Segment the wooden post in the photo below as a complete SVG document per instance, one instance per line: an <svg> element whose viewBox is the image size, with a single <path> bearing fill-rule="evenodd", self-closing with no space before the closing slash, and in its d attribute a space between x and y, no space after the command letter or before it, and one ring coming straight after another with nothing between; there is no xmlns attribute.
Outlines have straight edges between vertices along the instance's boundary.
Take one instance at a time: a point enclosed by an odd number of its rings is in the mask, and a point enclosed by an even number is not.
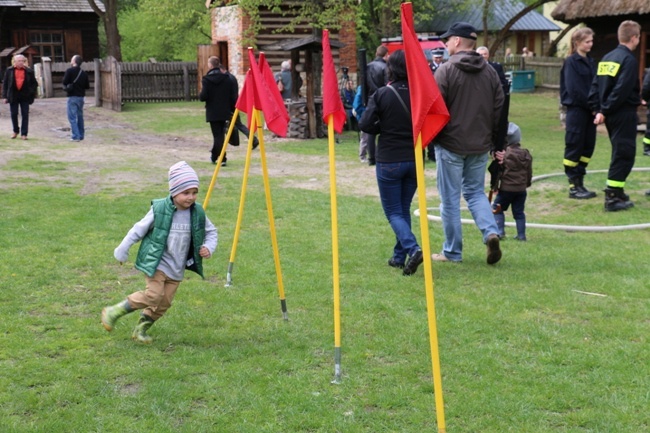
<svg viewBox="0 0 650 433"><path fill-rule="evenodd" d="M314 88L312 52L308 48L305 52L306 89L306 98L308 118L309 136L308 138L317 138L316 112L315 107Z"/></svg>
<svg viewBox="0 0 650 433"><path fill-rule="evenodd" d="M51 59L48 57L43 57L42 60L43 69L42 72L42 84L43 88L42 90L44 98L50 98L54 96L54 92L52 80L52 76Z"/></svg>
<svg viewBox="0 0 650 433"><path fill-rule="evenodd" d="M102 107L102 93L101 70L101 59L95 57L94 62L94 91L95 107Z"/></svg>
<svg viewBox="0 0 650 433"><path fill-rule="evenodd" d="M190 89L189 74L189 70L188 66L185 64L182 66L183 70L184 94L184 97L185 101L190 101Z"/></svg>
<svg viewBox="0 0 650 433"><path fill-rule="evenodd" d="M294 84L299 83L300 72L296 70L296 66L300 61L300 54L298 49L293 49L290 54L291 62L291 82L292 80L291 99L294 100L298 100L299 98L300 88Z"/></svg>

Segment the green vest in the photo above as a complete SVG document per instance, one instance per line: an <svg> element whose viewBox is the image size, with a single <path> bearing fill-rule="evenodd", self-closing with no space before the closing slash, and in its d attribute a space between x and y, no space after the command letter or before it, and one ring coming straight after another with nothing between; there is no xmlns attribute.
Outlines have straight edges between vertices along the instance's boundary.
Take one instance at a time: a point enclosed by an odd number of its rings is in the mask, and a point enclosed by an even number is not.
<svg viewBox="0 0 650 433"><path fill-rule="evenodd" d="M153 227L142 240L136 259L135 267L150 277L153 276L159 264L166 247L167 240L176 208L170 195L169 197L152 201L154 220ZM205 213L201 205L195 203L191 208L191 236L192 240L188 254L187 260L193 259L193 263L185 268L198 274L203 278L202 258L199 254L200 248L203 244L205 233Z"/></svg>

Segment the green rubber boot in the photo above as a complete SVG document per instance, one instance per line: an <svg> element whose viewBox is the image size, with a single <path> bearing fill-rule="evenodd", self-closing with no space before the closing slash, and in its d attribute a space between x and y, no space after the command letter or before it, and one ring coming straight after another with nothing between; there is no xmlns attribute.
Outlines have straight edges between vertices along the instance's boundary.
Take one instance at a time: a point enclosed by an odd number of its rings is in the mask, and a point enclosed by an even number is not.
<svg viewBox="0 0 650 433"><path fill-rule="evenodd" d="M106 307L102 310L101 316L101 320L102 324L107 331L112 331L114 327L117 320L121 317L131 312L132 311L127 299L121 302L112 306Z"/></svg>
<svg viewBox="0 0 650 433"><path fill-rule="evenodd" d="M154 322L155 321L148 316L142 314L138 322L135 327L132 335L132 339L141 343L146 344L150 344L153 340L151 336L147 335L147 332Z"/></svg>

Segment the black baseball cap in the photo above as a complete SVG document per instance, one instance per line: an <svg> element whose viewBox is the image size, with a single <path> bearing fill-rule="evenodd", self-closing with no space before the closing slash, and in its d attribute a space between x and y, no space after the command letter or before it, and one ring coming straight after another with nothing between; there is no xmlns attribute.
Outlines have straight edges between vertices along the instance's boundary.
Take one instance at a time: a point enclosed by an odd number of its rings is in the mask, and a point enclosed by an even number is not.
<svg viewBox="0 0 650 433"><path fill-rule="evenodd" d="M452 36L456 36L474 40L478 39L477 38L477 30L470 24L466 22L457 22L452 25L447 32L440 36L441 39L447 39Z"/></svg>

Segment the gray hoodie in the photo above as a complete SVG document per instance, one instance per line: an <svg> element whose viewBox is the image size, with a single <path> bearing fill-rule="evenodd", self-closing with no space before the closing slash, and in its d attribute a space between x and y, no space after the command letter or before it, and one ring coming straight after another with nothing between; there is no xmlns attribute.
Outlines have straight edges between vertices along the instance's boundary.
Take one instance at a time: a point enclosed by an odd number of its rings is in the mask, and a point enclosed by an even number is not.
<svg viewBox="0 0 650 433"><path fill-rule="evenodd" d="M443 129L435 139L435 143L452 152L462 155L471 155L489 152L492 147L498 128L500 115L504 100L504 94L496 71L485 61L483 57L474 51L463 51L455 54L435 71L435 78L450 114L450 121Z"/></svg>

